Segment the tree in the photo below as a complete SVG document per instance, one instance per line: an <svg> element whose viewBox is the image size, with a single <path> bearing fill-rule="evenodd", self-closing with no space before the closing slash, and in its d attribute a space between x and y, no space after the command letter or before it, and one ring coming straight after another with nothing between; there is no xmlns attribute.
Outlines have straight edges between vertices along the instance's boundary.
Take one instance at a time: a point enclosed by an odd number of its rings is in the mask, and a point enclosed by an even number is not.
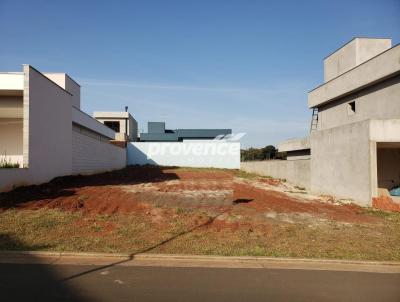
<svg viewBox="0 0 400 302"><path fill-rule="evenodd" d="M274 146L270 145L267 146L262 148L261 151L263 155L263 158L268 160L273 159L275 159L275 157L277 150Z"/></svg>
<svg viewBox="0 0 400 302"><path fill-rule="evenodd" d="M277 150L274 146L270 145L269 145L262 148L250 148L246 150L241 150L241 160L244 161L268 160L274 159L276 158Z"/></svg>

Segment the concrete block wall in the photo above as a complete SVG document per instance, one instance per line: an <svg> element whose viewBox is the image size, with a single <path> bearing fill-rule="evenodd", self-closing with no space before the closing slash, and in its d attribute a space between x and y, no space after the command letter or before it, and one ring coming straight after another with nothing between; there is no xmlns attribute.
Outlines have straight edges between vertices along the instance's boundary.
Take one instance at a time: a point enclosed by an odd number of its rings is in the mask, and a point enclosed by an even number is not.
<svg viewBox="0 0 400 302"><path fill-rule="evenodd" d="M283 160L255 161L251 161L241 162L240 169L247 172L275 178L284 179L291 183L305 188L309 190L311 186L311 162L308 158L304 160L289 160L291 161Z"/></svg>
<svg viewBox="0 0 400 302"><path fill-rule="evenodd" d="M74 127L72 134L72 174L91 174L124 168L126 165L126 149L111 144L107 139L93 133L91 134L86 130L82 130L78 127Z"/></svg>

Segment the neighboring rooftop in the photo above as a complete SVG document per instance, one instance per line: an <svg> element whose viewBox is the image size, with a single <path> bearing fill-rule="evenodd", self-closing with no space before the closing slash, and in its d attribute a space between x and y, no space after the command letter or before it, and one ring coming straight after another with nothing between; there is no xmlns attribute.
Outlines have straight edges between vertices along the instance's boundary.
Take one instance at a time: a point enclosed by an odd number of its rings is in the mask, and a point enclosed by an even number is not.
<svg viewBox="0 0 400 302"><path fill-rule="evenodd" d="M130 113L125 111L117 112L100 112L96 111L98 112L94 112L93 116L96 118L129 118L130 114Z"/></svg>
<svg viewBox="0 0 400 302"><path fill-rule="evenodd" d="M117 112L94 112L93 116L97 120L116 132L116 140L123 141L137 141L138 137L138 126L137 122L133 117L128 111L128 107L126 107L125 111Z"/></svg>
<svg viewBox="0 0 400 302"><path fill-rule="evenodd" d="M194 140L198 140L213 139L221 135L227 135L232 133L232 129L177 129L173 130L165 129L165 122L148 122L148 133L140 133L140 141L173 141Z"/></svg>
<svg viewBox="0 0 400 302"><path fill-rule="evenodd" d="M17 96L22 96L23 91L24 87L24 75L21 71L21 73L14 72L16 73L6 72L0 72L0 95Z"/></svg>

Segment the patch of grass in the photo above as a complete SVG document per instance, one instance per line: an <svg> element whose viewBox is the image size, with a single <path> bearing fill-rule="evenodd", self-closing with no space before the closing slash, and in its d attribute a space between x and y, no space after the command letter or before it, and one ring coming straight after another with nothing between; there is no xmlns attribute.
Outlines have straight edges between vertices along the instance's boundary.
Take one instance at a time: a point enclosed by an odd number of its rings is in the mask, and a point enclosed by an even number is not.
<svg viewBox="0 0 400 302"><path fill-rule="evenodd" d="M382 218L393 220L399 220L400 222L400 213L394 212L382 211L384 210L377 209L370 207L366 207L368 208L363 208L361 212L362 213L377 217Z"/></svg>
<svg viewBox="0 0 400 302"><path fill-rule="evenodd" d="M103 227L102 229L102 226L95 224L92 226L92 229L96 232L98 232L102 231Z"/></svg>
<svg viewBox="0 0 400 302"><path fill-rule="evenodd" d="M169 169L173 169L181 171L190 172L204 171L207 172L221 172L225 171L231 173L232 171L231 169L219 168L206 168L198 167L200 168L194 167L162 167L167 170Z"/></svg>
<svg viewBox="0 0 400 302"><path fill-rule="evenodd" d="M295 191L289 190L284 192L290 193L303 194L307 194L307 192L305 191Z"/></svg>
<svg viewBox="0 0 400 302"><path fill-rule="evenodd" d="M246 172L242 170L237 170L235 174L236 177L247 179L252 179L263 178L270 179L273 177L268 176L264 176L253 173Z"/></svg>
<svg viewBox="0 0 400 302"><path fill-rule="evenodd" d="M175 210L177 214L183 214L187 211L183 208L178 208L180 207L176 208L176 210Z"/></svg>
<svg viewBox="0 0 400 302"><path fill-rule="evenodd" d="M5 155L1 158L0 159L0 168L19 168L20 166L20 164L18 163L12 163L10 159L7 159L6 155Z"/></svg>
<svg viewBox="0 0 400 302"><path fill-rule="evenodd" d="M0 214L0 249L5 250L9 249L26 250L31 250L44 249L38 247L46 247L47 250L51 250L55 246L57 246L58 237L58 231L69 227L73 221L79 218L80 214L66 213L53 210L42 209L36 211L26 210L22 211L16 210L9 210L5 211Z"/></svg>

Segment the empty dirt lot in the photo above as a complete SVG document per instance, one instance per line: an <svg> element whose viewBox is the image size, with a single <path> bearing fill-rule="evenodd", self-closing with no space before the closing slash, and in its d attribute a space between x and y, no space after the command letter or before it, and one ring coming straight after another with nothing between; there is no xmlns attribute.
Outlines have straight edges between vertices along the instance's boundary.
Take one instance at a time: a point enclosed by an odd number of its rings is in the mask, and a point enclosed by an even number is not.
<svg viewBox="0 0 400 302"><path fill-rule="evenodd" d="M8 193L0 193L0 250L41 250L137 253L141 252L162 253L232 255L256 255L379 260L400 260L400 214L358 207L348 201L339 201L327 196L312 196L300 188L292 186L282 181L229 170L148 167L131 167L118 171L91 176L60 177L45 185L20 188Z"/></svg>

